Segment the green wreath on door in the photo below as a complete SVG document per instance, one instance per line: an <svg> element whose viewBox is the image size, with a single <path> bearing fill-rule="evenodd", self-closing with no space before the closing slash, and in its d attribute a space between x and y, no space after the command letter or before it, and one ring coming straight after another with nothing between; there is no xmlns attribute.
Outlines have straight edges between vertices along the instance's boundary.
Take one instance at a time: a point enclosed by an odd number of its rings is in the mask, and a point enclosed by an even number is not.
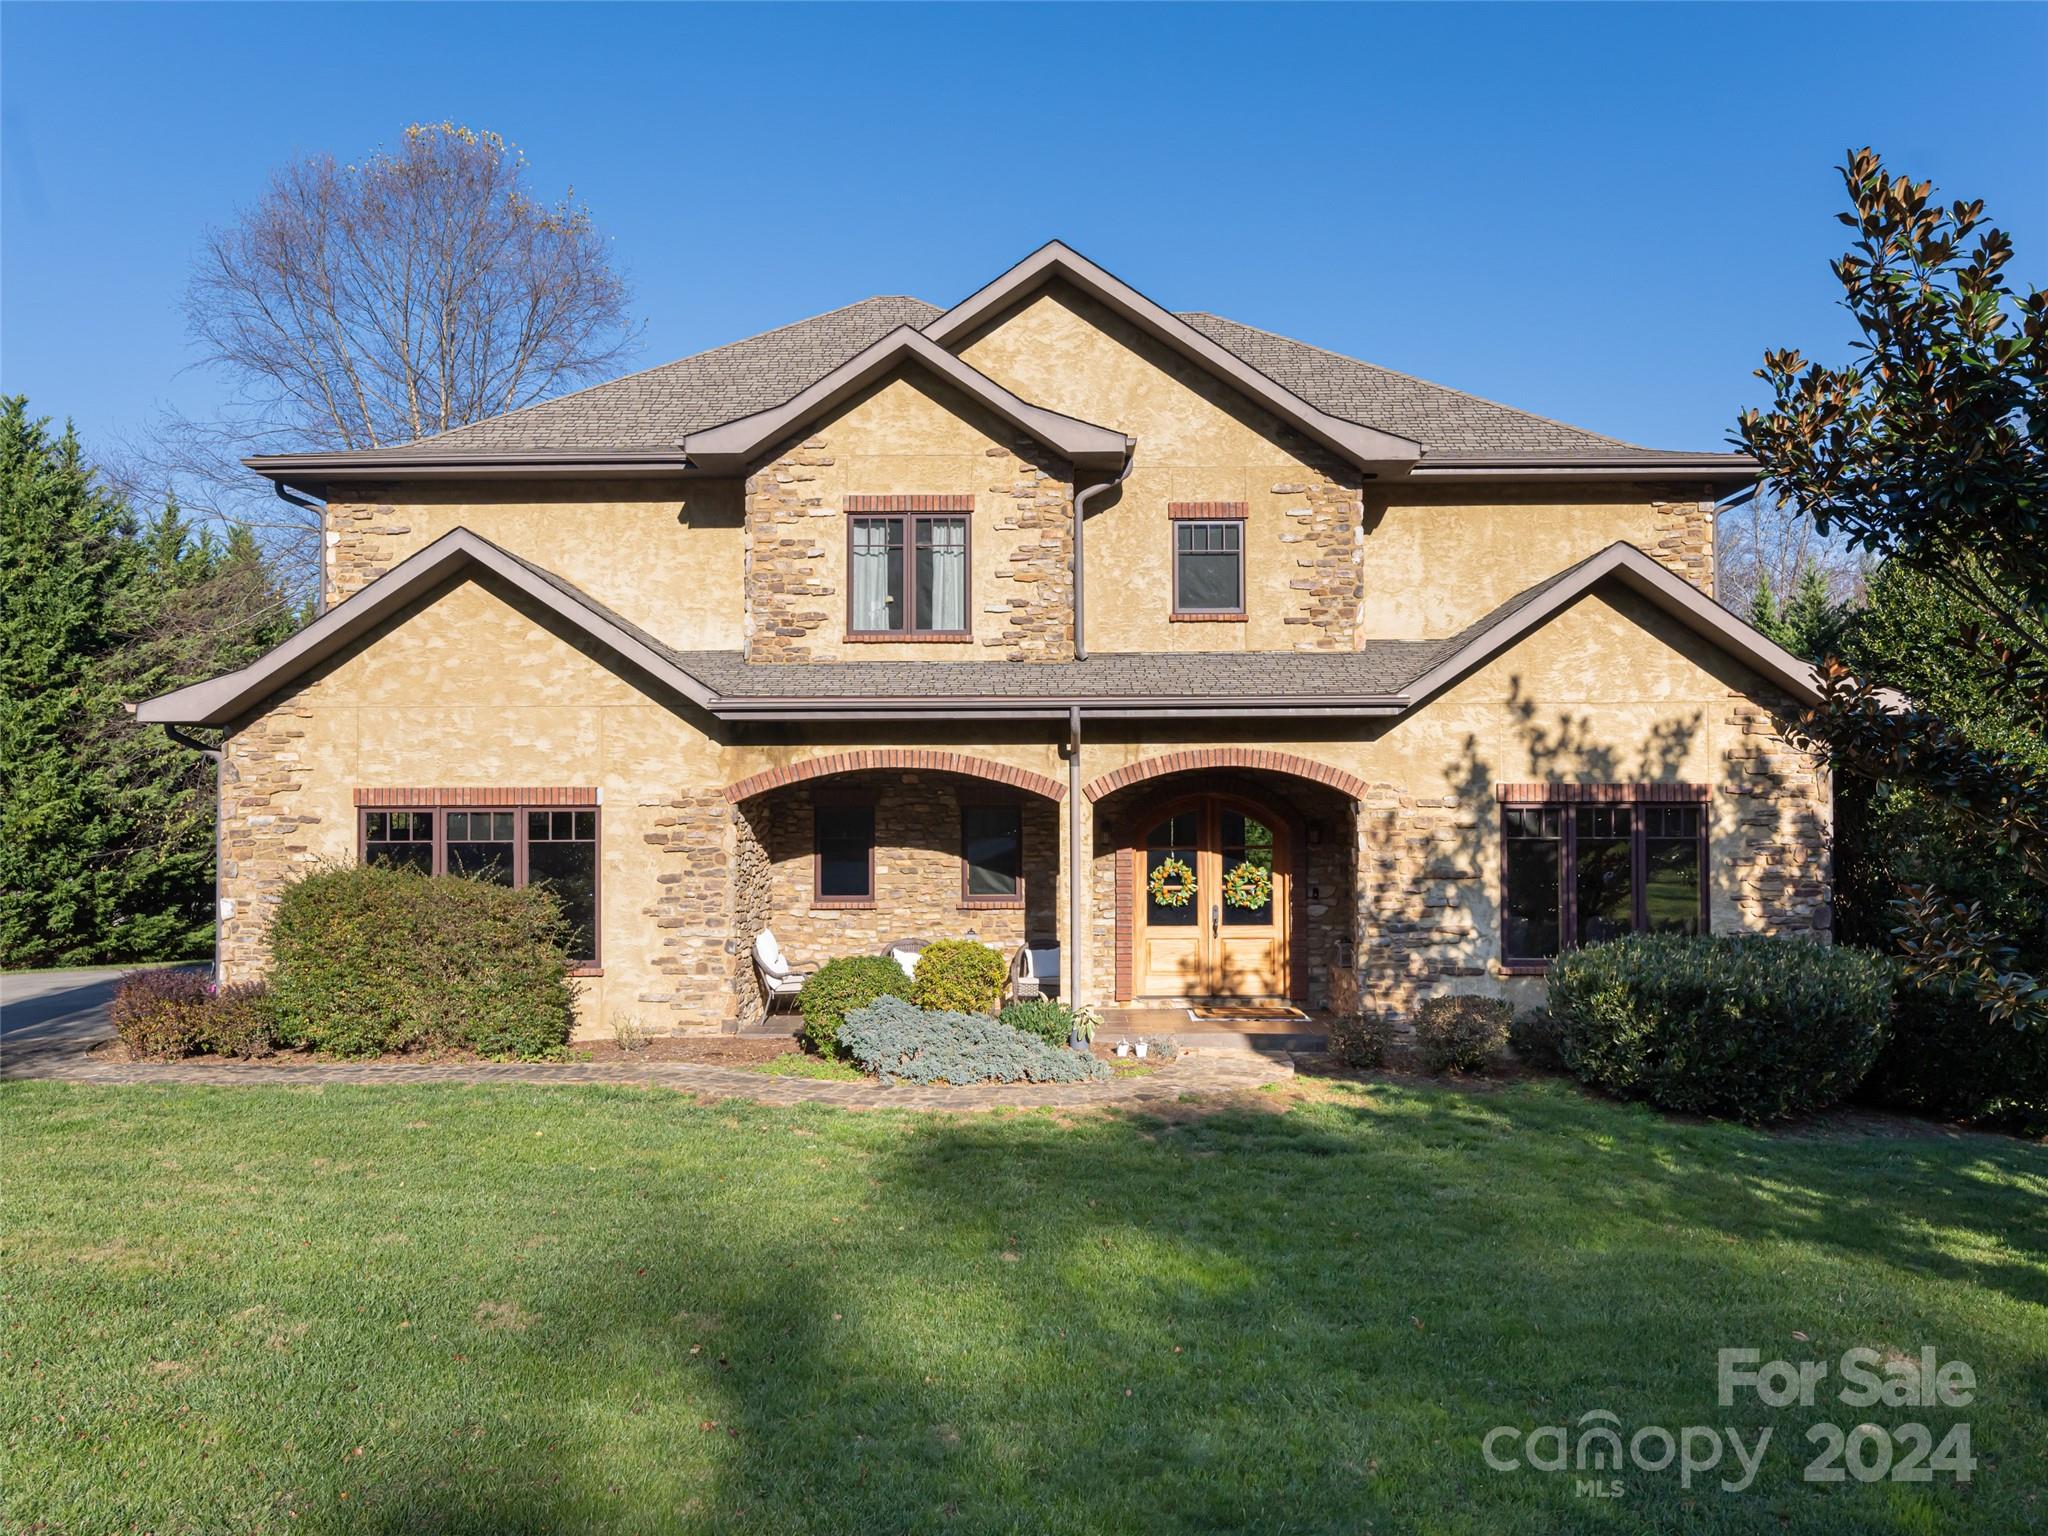
<svg viewBox="0 0 2048 1536"><path fill-rule="evenodd" d="M1226 876L1223 883L1223 899L1228 905L1240 910L1259 910L1269 905L1273 894L1273 882L1271 872L1263 866L1247 860L1236 865Z"/></svg>

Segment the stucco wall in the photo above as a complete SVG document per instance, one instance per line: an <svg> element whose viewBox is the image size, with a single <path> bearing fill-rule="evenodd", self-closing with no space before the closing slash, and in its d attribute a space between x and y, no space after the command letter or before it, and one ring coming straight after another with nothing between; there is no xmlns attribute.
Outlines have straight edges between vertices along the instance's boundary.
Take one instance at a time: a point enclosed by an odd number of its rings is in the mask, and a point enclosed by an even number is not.
<svg viewBox="0 0 2048 1536"><path fill-rule="evenodd" d="M422 482L342 495L328 505L325 569L328 602L339 602L404 558L461 526L570 581L588 595L678 649L739 649L742 643L743 506L737 480L668 481L636 480L521 484L469 482L459 486Z"/></svg>

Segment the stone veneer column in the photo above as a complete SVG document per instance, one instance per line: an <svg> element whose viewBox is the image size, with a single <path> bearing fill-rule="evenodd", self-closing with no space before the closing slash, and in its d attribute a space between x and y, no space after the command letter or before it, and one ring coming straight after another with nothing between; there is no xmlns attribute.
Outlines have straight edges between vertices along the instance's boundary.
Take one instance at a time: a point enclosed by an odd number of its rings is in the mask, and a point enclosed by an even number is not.
<svg viewBox="0 0 2048 1536"><path fill-rule="evenodd" d="M662 856L651 902L642 912L652 923L656 946L653 968L665 978L665 988L640 994L638 1002L668 1006L678 1026L714 1024L729 1032L761 1017L762 1001L751 967L751 942L766 918L765 860L756 833L718 788L643 799L641 805L655 809L654 829L642 835Z"/></svg>
<svg viewBox="0 0 2048 1536"><path fill-rule="evenodd" d="M1063 466L1029 438L986 448L986 483L976 497L971 557L977 572L984 570L1016 589L997 603L969 611L976 644L1020 661L1072 660L1074 646L1071 592L1071 516L1073 485ZM815 638L834 639L845 622L845 599L838 584L826 576L828 540L845 547L844 513L820 488L820 471L834 466L831 440L818 434L787 445L745 481L744 611L747 659L763 663L815 660Z"/></svg>
<svg viewBox="0 0 2048 1536"><path fill-rule="evenodd" d="M1296 575L1288 583L1295 598L1282 623L1303 631L1292 648L1307 651L1352 651L1360 645L1363 602L1363 493L1356 472L1287 432L1280 439L1303 460L1306 473L1300 478L1272 485L1273 495L1301 499L1304 505L1285 509L1286 530L1280 535L1282 544L1295 548Z"/></svg>
<svg viewBox="0 0 2048 1536"><path fill-rule="evenodd" d="M1783 696L1753 696L1731 691L1728 723L1740 729L1742 740L1724 751L1726 793L1732 800L1738 840L1730 864L1736 887L1735 898L1744 930L1800 935L1827 942L1832 933L1830 780L1819 758L1792 740L1799 707Z"/></svg>
<svg viewBox="0 0 2048 1536"><path fill-rule="evenodd" d="M1712 598L1715 590L1715 532L1716 504L1712 499L1660 500L1651 502L1658 529L1655 543L1646 553Z"/></svg>
<svg viewBox="0 0 2048 1536"><path fill-rule="evenodd" d="M1486 975L1486 966L1468 960L1477 937L1472 908L1484 899L1477 865L1481 840L1477 810L1448 795L1416 797L1395 784L1377 783L1357 811L1356 969L1363 1011L1400 1017L1410 1015L1436 984L1448 978Z"/></svg>
<svg viewBox="0 0 2048 1536"><path fill-rule="evenodd" d="M218 954L223 982L246 982L265 975L271 966L267 937L277 902L288 881L317 861L305 832L321 820L298 810L295 798L304 788L310 771L300 748L311 712L288 700L224 739L220 773L221 858Z"/></svg>
<svg viewBox="0 0 2048 1536"><path fill-rule="evenodd" d="M323 551L323 583L326 606L332 607L349 597L397 563L399 556L393 540L410 535L412 527L394 506L374 499L345 502L329 501L324 518Z"/></svg>

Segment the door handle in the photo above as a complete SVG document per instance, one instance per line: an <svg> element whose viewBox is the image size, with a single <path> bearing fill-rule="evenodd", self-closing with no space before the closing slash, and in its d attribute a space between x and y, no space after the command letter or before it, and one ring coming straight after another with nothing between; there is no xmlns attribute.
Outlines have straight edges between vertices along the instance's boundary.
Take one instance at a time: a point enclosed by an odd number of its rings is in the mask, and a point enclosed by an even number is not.
<svg viewBox="0 0 2048 1536"><path fill-rule="evenodd" d="M1212 936L1220 932L1220 906L1212 903L1211 917Z"/></svg>

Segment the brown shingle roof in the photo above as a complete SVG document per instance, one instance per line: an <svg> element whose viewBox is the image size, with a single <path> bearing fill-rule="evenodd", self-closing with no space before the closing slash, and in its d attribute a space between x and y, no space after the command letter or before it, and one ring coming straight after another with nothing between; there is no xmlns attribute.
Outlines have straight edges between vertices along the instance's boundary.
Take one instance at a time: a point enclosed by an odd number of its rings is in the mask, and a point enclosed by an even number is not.
<svg viewBox="0 0 2048 1536"><path fill-rule="evenodd" d="M780 405L900 325L922 328L943 313L938 307L905 295L869 299L733 343L419 441L404 451L426 455L514 454L531 451L672 451L681 437ZM1522 411L1204 312L1179 316L1211 340L1323 412L1422 443L1428 458L1643 460L1678 457Z"/></svg>

